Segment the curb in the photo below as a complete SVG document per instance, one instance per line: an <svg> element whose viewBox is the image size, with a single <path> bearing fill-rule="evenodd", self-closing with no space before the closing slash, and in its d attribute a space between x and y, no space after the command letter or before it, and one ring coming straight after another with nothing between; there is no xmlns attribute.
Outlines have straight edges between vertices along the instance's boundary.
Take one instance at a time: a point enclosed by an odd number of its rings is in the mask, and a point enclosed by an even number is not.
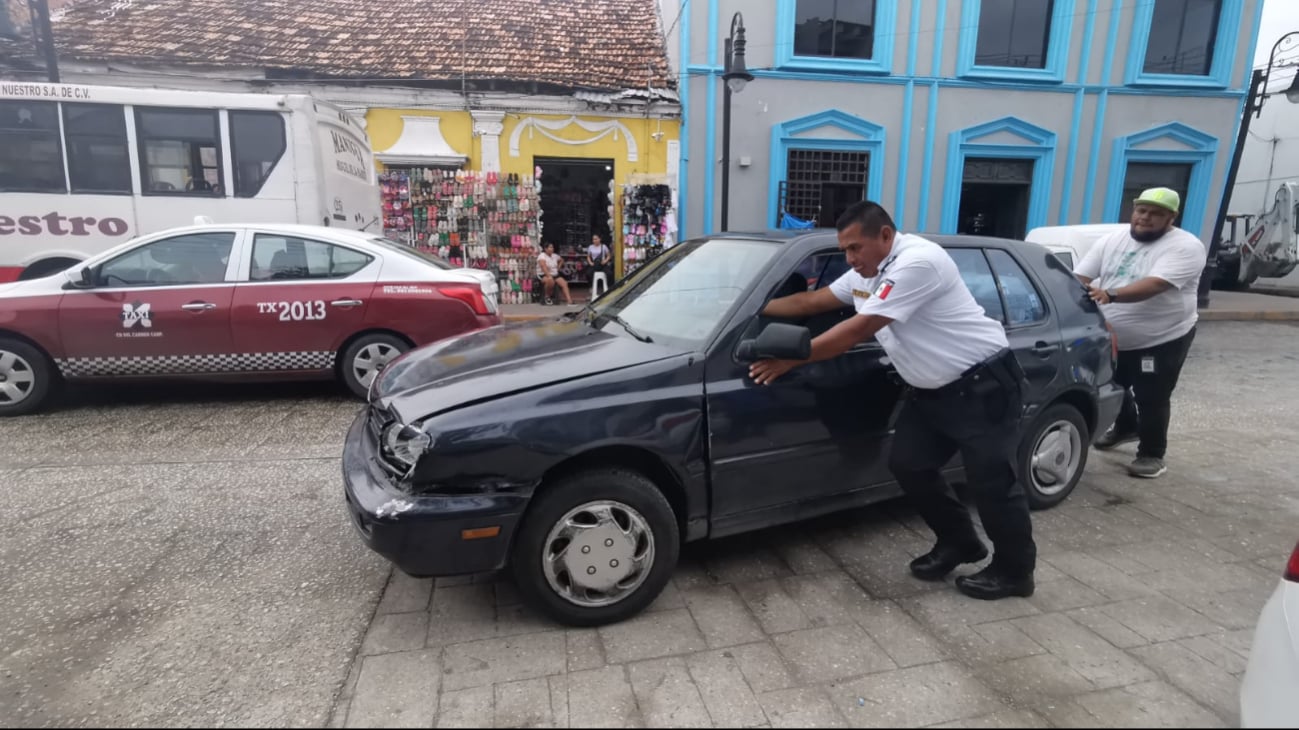
<svg viewBox="0 0 1299 730"><path fill-rule="evenodd" d="M1282 322L1299 321L1299 311L1201 311L1198 318L1202 321L1263 321Z"/></svg>

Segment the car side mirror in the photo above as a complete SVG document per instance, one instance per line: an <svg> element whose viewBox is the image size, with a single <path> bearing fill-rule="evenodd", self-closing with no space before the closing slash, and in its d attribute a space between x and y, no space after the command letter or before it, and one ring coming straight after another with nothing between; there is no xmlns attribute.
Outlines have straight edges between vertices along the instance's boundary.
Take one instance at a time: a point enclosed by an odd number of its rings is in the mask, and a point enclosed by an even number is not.
<svg viewBox="0 0 1299 730"><path fill-rule="evenodd" d="M742 341L737 348L737 357L742 361L752 361L764 359L776 359L807 360L811 354L811 339L810 330L806 327L782 323L771 323L766 326L756 338Z"/></svg>
<svg viewBox="0 0 1299 730"><path fill-rule="evenodd" d="M83 267L79 268L70 268L63 273L73 288L92 288L94 284L93 281L93 274L90 267Z"/></svg>

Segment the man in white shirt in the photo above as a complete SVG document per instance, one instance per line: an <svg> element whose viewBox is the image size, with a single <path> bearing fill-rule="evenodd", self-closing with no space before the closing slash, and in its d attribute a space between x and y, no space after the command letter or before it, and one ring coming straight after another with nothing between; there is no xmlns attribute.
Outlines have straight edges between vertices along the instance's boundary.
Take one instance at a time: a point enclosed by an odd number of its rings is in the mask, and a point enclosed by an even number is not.
<svg viewBox="0 0 1299 730"><path fill-rule="evenodd" d="M896 426L888 465L913 505L936 535L936 547L909 565L914 576L926 580L941 580L960 564L983 561L988 552L974 528L968 509L951 492L940 472L959 450L981 521L995 548L994 560L983 571L957 578L956 587L966 595L988 600L1033 594L1036 553L1027 498L1015 471L1016 428L1022 413L1024 375L1011 351L1002 325L988 317L964 283L954 261L941 246L917 236L898 233L889 214L877 204L866 200L851 207L837 222L839 244L851 269L827 288L774 299L762 310L767 317L803 318L853 305L857 314L814 339L808 361L762 360L751 366L750 375L763 386L803 363L829 359L874 336L884 348L900 376L910 387Z"/></svg>
<svg viewBox="0 0 1299 730"><path fill-rule="evenodd" d="M1207 261L1207 249L1197 237L1172 225L1180 206L1180 195L1168 188L1147 189L1135 200L1130 228L1099 239L1076 266L1074 273L1085 284L1117 336L1119 356L1114 380L1126 389L1122 410L1113 428L1095 442L1098 449L1109 449L1127 441L1139 441L1136 458L1127 468L1134 477L1155 478L1166 472L1165 462L1171 398L1196 331L1198 282Z"/></svg>

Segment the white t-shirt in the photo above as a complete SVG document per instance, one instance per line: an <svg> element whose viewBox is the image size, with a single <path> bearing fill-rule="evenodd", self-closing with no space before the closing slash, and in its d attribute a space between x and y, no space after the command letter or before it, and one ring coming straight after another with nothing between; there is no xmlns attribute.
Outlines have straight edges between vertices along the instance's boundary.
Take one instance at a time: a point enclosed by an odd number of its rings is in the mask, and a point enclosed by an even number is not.
<svg viewBox="0 0 1299 730"><path fill-rule="evenodd" d="M1104 290L1115 290L1149 277L1159 277L1174 286L1145 301L1114 303L1100 306L1102 313L1115 330L1120 350L1144 349L1168 342L1187 334L1198 321L1197 302L1200 276L1207 262L1207 248L1197 237L1179 228L1175 228L1153 243L1142 243L1132 238L1129 230L1119 231L1099 239L1076 265L1075 274L1092 278L1092 284Z"/></svg>
<svg viewBox="0 0 1299 730"><path fill-rule="evenodd" d="M876 277L866 279L851 269L831 284L830 289L841 302L854 305L859 315L880 315L894 320L875 335L901 376L912 387L926 389L939 388L956 380L969 368L989 358L1009 345L1003 325L987 316L962 280L956 263L941 246L918 236L900 233Z"/></svg>
<svg viewBox="0 0 1299 730"><path fill-rule="evenodd" d="M559 268L562 260L560 254L549 254L543 253L538 256L538 264L539 276L559 276Z"/></svg>

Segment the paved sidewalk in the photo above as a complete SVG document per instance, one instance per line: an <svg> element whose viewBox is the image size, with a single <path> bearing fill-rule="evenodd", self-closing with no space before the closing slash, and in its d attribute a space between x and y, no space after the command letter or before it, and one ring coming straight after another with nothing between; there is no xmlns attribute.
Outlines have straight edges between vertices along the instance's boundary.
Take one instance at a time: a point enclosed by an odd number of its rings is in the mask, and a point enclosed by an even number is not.
<svg viewBox="0 0 1299 730"><path fill-rule="evenodd" d="M1299 525L1299 500L1293 485L1299 392L1292 383L1299 327L1260 323L1244 327L1207 324L1198 337L1176 399L1169 475L1153 482L1130 479L1121 468L1133 450L1092 454L1086 478L1064 506L1033 516L1039 547L1038 589L1034 597L985 603L962 598L950 583L924 584L908 576L906 563L929 548L928 532L900 502L711 543L689 545L667 591L648 612L623 624L587 630L564 629L523 609L510 582L492 577L431 581L393 574L336 706L331 726L676 727L1092 726L1218 727L1238 725L1238 689L1259 611L1276 584Z"/></svg>
<svg viewBox="0 0 1299 730"><path fill-rule="evenodd" d="M1299 321L1299 297L1248 292L1212 291L1209 307L1200 310L1200 318L1205 321ZM510 321L524 321L547 318L582 308L585 302L577 302L572 306L548 306L536 304L520 305L505 305L501 307L504 320Z"/></svg>

